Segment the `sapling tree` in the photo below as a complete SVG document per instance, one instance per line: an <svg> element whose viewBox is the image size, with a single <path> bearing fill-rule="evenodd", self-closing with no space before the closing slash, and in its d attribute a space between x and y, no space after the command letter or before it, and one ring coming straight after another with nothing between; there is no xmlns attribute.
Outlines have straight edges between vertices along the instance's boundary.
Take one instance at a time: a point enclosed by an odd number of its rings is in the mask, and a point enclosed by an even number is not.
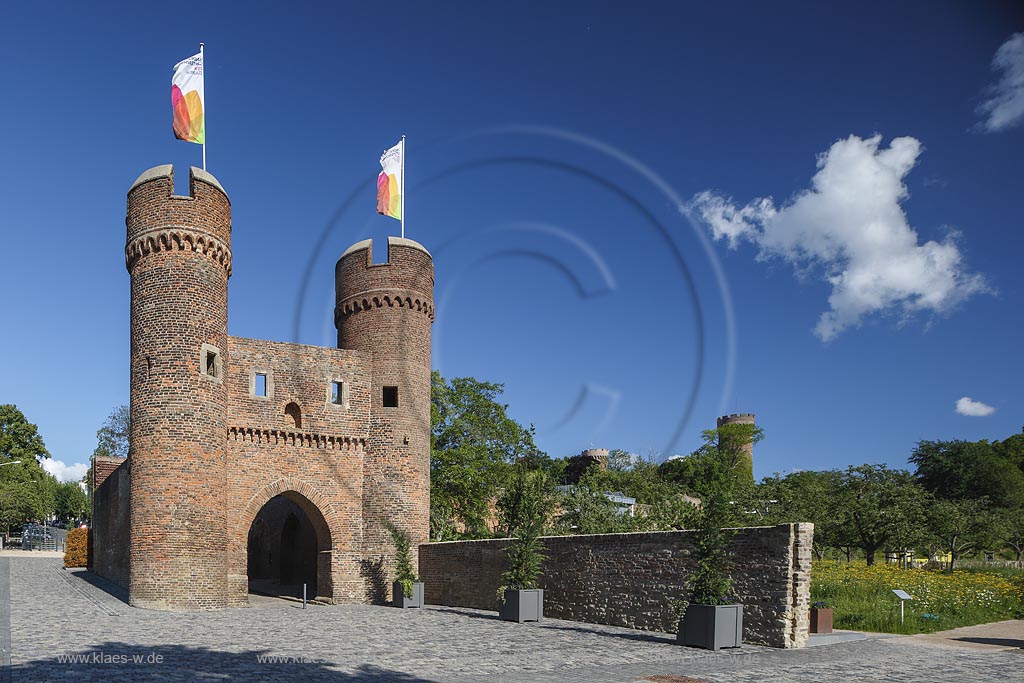
<svg viewBox="0 0 1024 683"><path fill-rule="evenodd" d="M497 593L499 602L503 604L506 590L527 590L536 588L544 557L544 546L541 539L546 522L554 504L553 485L546 472L539 470L530 470L523 466L517 466L498 502L498 507L502 523L509 536L514 536L506 550L507 569L501 575L502 584Z"/></svg>
<svg viewBox="0 0 1024 683"><path fill-rule="evenodd" d="M395 549L395 581L400 584L403 594L407 597L413 597L413 585L417 580L417 576L412 564L411 543L410 535L390 522L386 522L385 527L390 536Z"/></svg>
<svg viewBox="0 0 1024 683"><path fill-rule="evenodd" d="M736 523L743 500L747 498L750 486L744 470L747 454L744 445L756 443L763 438L763 430L754 424L732 423L704 432L704 456L710 465L707 470L708 478L710 484L697 517L698 522L694 540L695 546L696 568L689 580L690 602L697 604L716 605L724 603L731 590L732 582L728 574L729 564L727 546L734 532L726 527Z"/></svg>

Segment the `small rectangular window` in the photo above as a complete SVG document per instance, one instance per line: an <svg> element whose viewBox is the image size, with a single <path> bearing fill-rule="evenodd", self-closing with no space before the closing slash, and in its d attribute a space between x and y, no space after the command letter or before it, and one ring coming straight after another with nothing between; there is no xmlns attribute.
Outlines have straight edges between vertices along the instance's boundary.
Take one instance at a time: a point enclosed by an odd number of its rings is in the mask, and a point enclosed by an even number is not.
<svg viewBox="0 0 1024 683"><path fill-rule="evenodd" d="M398 386L385 386L383 389L383 407L388 408L394 408L398 407Z"/></svg>
<svg viewBox="0 0 1024 683"><path fill-rule="evenodd" d="M344 390L343 383L339 381L335 381L331 383L331 403L338 405L344 405Z"/></svg>
<svg viewBox="0 0 1024 683"><path fill-rule="evenodd" d="M200 359L200 372L212 379L220 381L223 373L220 350L216 347L206 343L202 344Z"/></svg>
<svg viewBox="0 0 1024 683"><path fill-rule="evenodd" d="M267 375L264 373L255 373L254 394L258 397L267 397Z"/></svg>

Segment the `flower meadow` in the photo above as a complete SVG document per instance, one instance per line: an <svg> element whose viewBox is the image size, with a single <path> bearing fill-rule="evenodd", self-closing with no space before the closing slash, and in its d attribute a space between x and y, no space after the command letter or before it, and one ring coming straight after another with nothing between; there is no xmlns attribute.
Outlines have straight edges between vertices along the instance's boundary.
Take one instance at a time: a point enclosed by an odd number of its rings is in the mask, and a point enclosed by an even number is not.
<svg viewBox="0 0 1024 683"><path fill-rule="evenodd" d="M836 562L832 560L817 560L812 564L811 602L823 601L834 608L834 628L891 633L918 633L931 632L963 626L1024 617L1024 572L955 571L951 574L931 569L902 569L896 565ZM915 598L905 603L905 623L900 625L899 599L891 592L900 588Z"/></svg>

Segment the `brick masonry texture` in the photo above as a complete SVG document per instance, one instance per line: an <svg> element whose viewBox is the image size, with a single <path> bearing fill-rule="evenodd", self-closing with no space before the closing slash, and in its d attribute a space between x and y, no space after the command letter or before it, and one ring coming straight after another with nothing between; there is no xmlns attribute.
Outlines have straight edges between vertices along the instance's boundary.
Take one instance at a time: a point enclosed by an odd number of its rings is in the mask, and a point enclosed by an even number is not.
<svg viewBox="0 0 1024 683"><path fill-rule="evenodd" d="M128 585L130 509L130 482L129 465L126 459L101 457L96 457L93 462L94 488L94 514L89 535L89 555L91 565L96 572L124 586Z"/></svg>
<svg viewBox="0 0 1024 683"><path fill-rule="evenodd" d="M665 632L675 632L670 601L683 599L685 579L694 566L692 535L690 531L545 537L546 557L538 587L545 589L545 617ZM738 529L730 545L734 599L744 605L744 642L780 648L803 647L808 640L812 525L803 523ZM419 550L421 579L425 582L425 601L430 604L496 610L496 594L504 564L504 550L508 539L425 544Z"/></svg>
<svg viewBox="0 0 1024 683"><path fill-rule="evenodd" d="M430 397L430 330L433 319L433 265L431 255L413 241L391 237L384 263L374 263L373 243L365 241L351 247L336 264L336 320L339 347L371 352L370 426L364 465L363 526L366 573L381 582L391 571L391 546L383 526L388 520L409 532L414 546L429 540ZM398 407L384 407L383 388L390 386L398 388ZM376 598L381 599L390 588L379 583ZM372 558L380 558L383 563L374 567Z"/></svg>
<svg viewBox="0 0 1024 683"><path fill-rule="evenodd" d="M189 197L174 196L173 167L163 165L144 172L128 192L126 262L131 281L131 423L129 463L96 463L92 570L128 589L131 605L166 610L207 610L248 604L248 533L261 508L277 495L286 497L306 514L316 535L316 596L329 603L387 600L392 549L382 526L387 520L409 530L417 543L427 540L429 524L429 407L430 329L433 319L433 267L430 254L414 241L391 238L387 263L373 263L369 240L348 251L337 264L337 320L340 349L229 337L227 333L227 285L232 269L230 200L215 177L192 167ZM398 386L399 407L383 407L382 387ZM266 396L254 392L256 374L266 375ZM332 402L332 382L343 384L342 404ZM207 354L216 359L208 373Z"/></svg>

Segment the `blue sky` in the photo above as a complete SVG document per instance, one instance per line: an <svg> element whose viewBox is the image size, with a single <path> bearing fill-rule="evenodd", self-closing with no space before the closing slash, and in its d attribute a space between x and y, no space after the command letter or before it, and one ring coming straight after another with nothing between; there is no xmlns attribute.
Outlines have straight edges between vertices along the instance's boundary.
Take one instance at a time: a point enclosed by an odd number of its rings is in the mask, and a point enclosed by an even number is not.
<svg viewBox="0 0 1024 683"><path fill-rule="evenodd" d="M396 234L397 222L374 213L377 157L404 133L408 136L407 234L435 253L434 366L446 374L504 382L512 416L537 426L539 445L556 457L594 445L661 457L692 451L720 412L755 412L767 435L754 456L756 475L878 461L901 467L919 439L1005 438L1024 424L1021 224L1024 136L1011 79L1024 77L1023 13L1012 3L632 3L402 3L338 6L229 5L212 2L197 6L19 4L6 8L0 35L5 105L0 122L7 133L0 173L4 321L0 344L0 401L16 403L39 428L55 459L84 464L95 445L95 431L113 407L128 400L128 278L123 261L125 192L140 172L156 164L175 163L179 192L187 192L187 165L200 163L200 147L173 140L168 92L172 66L206 42L207 164L232 197L234 266L229 303L232 335L332 345L333 262L354 241ZM955 405L964 396L995 409L987 416L961 416Z"/></svg>

